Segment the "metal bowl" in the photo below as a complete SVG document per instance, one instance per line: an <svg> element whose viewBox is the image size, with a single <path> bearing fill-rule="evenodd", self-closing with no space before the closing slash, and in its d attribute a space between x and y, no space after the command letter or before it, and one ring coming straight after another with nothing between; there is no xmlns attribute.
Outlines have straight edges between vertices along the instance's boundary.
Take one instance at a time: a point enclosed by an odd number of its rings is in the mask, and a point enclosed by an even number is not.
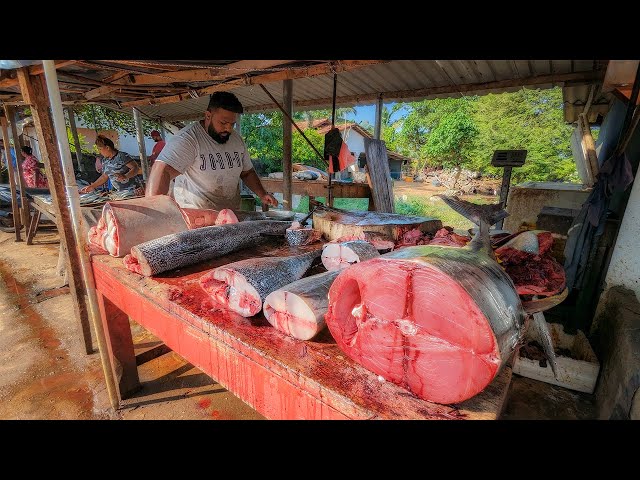
<svg viewBox="0 0 640 480"><path fill-rule="evenodd" d="M296 212L285 210L270 210L265 212L261 212L269 219L280 220L294 220Z"/></svg>

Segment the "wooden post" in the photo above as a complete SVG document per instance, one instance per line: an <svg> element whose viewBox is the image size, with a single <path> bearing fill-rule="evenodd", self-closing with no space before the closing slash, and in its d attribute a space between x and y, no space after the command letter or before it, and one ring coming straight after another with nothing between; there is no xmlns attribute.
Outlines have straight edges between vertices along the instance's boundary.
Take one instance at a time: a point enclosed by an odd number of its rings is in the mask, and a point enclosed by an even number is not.
<svg viewBox="0 0 640 480"><path fill-rule="evenodd" d="M79 171L84 173L84 167L82 161L82 149L77 130L75 121L75 117L74 112L72 107L67 107L70 129L73 137L76 153L76 159Z"/></svg>
<svg viewBox="0 0 640 480"><path fill-rule="evenodd" d="M22 163L20 158L21 154L22 144L17 133L16 118L15 107L7 105L5 105L5 114L9 122L11 129L11 133L14 143L14 147L16 152L18 185L20 189L21 206L22 216L22 224L24 225L26 234L30 221L30 207L29 202L26 197L26 188L22 167Z"/></svg>
<svg viewBox="0 0 640 480"><path fill-rule="evenodd" d="M60 241L66 249L68 262L67 270L72 301L75 313L79 320L84 342L85 350L87 354L93 353L90 325L85 294L82 281L80 261L78 257L77 247L73 233L69 210L66 203L65 187L60 159L58 151L55 147L57 143L49 110L49 102L47 90L44 84L44 76L30 77L28 67L24 67L17 70L22 96L25 102L30 104L42 156L41 160L45 165L53 205L56 210L56 221L60 237Z"/></svg>
<svg viewBox="0 0 640 480"><path fill-rule="evenodd" d="M14 170L11 155L7 124L6 118L3 115L0 119L5 153L6 157L12 203L12 211L15 230L16 242L22 241L20 233L21 226L20 213L17 203L15 179Z"/></svg>
<svg viewBox="0 0 640 480"><path fill-rule="evenodd" d="M393 193L393 181L391 178L385 141L375 139L365 138L365 152L367 160L367 168L371 181L370 185L373 201L376 211L381 212L394 213L395 209Z"/></svg>
<svg viewBox="0 0 640 480"><path fill-rule="evenodd" d="M145 149L144 135L141 115L139 110L133 107L133 114L136 127L138 145L140 154L143 177L146 183L149 173L149 167Z"/></svg>
<svg viewBox="0 0 640 480"><path fill-rule="evenodd" d="M283 80L283 106L289 115L283 117L283 205L285 210L292 210L292 123L290 119L293 114L293 80Z"/></svg>
<svg viewBox="0 0 640 480"><path fill-rule="evenodd" d="M510 182L512 174L512 166L505 166L500 190L500 202L501 208L505 209L506 207L507 200L510 186ZM504 219L501 219L496 225L497 230L503 228Z"/></svg>
<svg viewBox="0 0 640 480"><path fill-rule="evenodd" d="M383 99L382 95L380 95L376 104L375 116L374 139L381 140L382 117L383 103Z"/></svg>

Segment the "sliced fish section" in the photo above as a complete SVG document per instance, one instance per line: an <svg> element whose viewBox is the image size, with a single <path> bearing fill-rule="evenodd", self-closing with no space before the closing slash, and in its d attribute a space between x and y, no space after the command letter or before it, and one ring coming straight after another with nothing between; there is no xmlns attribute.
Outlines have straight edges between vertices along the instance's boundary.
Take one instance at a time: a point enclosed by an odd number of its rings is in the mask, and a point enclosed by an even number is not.
<svg viewBox="0 0 640 480"><path fill-rule="evenodd" d="M353 264L376 257L380 255L377 249L369 242L362 240L356 240L340 243L328 243L323 246L321 258L324 267L329 271L333 271L343 269Z"/></svg>
<svg viewBox="0 0 640 480"><path fill-rule="evenodd" d="M321 249L311 252L295 256L281 257L266 257L243 260L216 268L201 277L199 281L202 288L219 304L245 317L253 316L261 311L264 298L272 292L301 278L320 255Z"/></svg>
<svg viewBox="0 0 640 480"><path fill-rule="evenodd" d="M310 340L327 327L324 317L328 307L328 291L339 272L339 270L322 273L303 278L277 290L267 295L264 301L263 311L266 318L273 327L297 339L304 340Z"/></svg>

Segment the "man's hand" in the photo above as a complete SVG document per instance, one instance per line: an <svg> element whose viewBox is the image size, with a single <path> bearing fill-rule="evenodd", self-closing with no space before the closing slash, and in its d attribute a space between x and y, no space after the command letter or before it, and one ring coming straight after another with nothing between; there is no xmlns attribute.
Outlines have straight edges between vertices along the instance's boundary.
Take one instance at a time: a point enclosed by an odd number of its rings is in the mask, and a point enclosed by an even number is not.
<svg viewBox="0 0 640 480"><path fill-rule="evenodd" d="M273 195L269 193L266 193L260 197L262 203L269 205L274 206L274 207L278 205L278 201L277 200Z"/></svg>
<svg viewBox="0 0 640 480"><path fill-rule="evenodd" d="M80 189L79 188L79 193L82 194L90 192L96 189L92 185L88 185L84 187Z"/></svg>
<svg viewBox="0 0 640 480"><path fill-rule="evenodd" d="M125 183L128 179L125 175L121 174L115 174L115 178L118 182Z"/></svg>

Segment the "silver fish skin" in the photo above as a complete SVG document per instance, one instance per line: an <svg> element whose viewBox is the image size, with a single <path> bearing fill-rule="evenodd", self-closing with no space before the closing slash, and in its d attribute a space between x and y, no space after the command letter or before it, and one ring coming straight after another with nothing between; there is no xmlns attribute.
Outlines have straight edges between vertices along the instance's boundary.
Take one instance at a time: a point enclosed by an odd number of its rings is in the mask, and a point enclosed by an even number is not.
<svg viewBox="0 0 640 480"><path fill-rule="evenodd" d="M303 278L287 285L267 295L264 301L263 310L265 317L273 327L288 335L300 340L310 340L326 328L326 323L324 317L328 307L328 293L331 286L340 271L336 270L322 273Z"/></svg>
<svg viewBox="0 0 640 480"><path fill-rule="evenodd" d="M319 249L314 251L299 255L283 257L268 257L254 258L243 260L218 267L200 277L199 282L202 288L213 297L216 302L241 315L247 317L257 314L262 308L262 303L266 296L272 292L303 277L321 253Z"/></svg>
<svg viewBox="0 0 640 480"><path fill-rule="evenodd" d="M324 244L321 257L324 267L329 271L340 270L346 268L350 265L356 263L376 257L380 255L377 249L369 242L362 240L355 240L339 243L335 243L331 242Z"/></svg>
<svg viewBox="0 0 640 480"><path fill-rule="evenodd" d="M132 247L131 252L131 257L138 265L138 272L145 276L155 275L166 271L191 265L228 254L254 245L264 233L283 235L290 222L270 220L259 220L238 223L204 227L161 237ZM125 260L125 264L132 272L137 270L129 266Z"/></svg>

